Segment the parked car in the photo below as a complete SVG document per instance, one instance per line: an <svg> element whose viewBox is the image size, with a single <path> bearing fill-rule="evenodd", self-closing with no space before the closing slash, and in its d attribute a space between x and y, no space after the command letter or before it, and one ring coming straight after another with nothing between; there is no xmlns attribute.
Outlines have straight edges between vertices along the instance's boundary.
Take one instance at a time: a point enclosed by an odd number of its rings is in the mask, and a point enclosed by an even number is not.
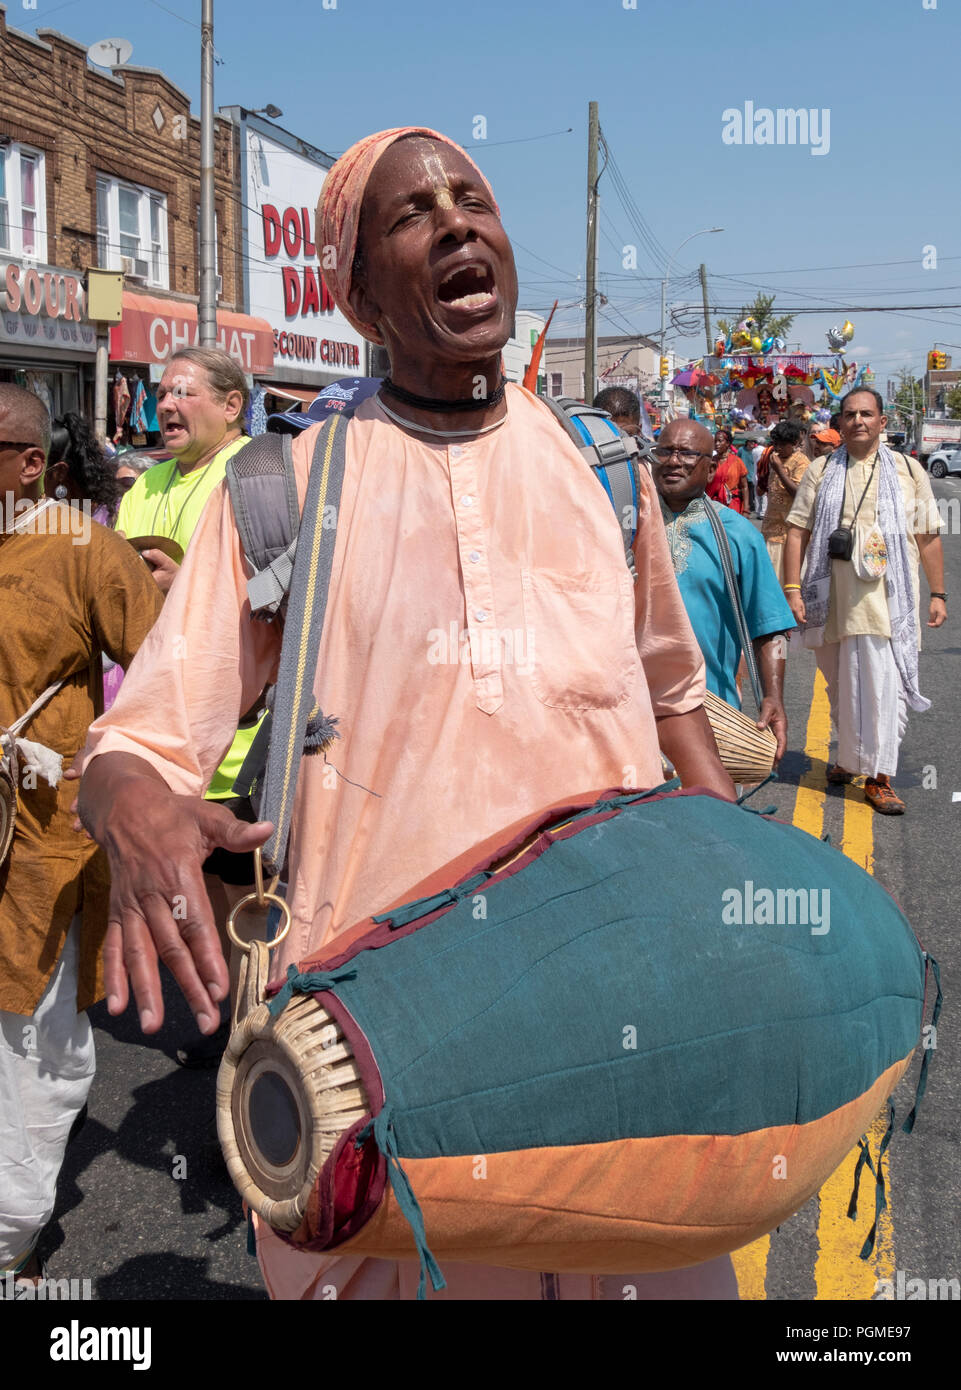
<svg viewBox="0 0 961 1390"><path fill-rule="evenodd" d="M940 479L952 474L961 474L961 449L941 449L933 453L927 460L928 471L932 477Z"/></svg>

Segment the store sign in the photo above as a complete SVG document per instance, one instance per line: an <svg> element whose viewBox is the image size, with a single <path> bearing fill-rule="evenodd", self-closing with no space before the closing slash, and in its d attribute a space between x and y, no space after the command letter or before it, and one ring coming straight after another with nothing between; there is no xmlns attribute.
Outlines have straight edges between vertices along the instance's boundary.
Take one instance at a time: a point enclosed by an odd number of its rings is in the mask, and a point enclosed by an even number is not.
<svg viewBox="0 0 961 1390"><path fill-rule="evenodd" d="M318 363L325 367L343 367L354 370L360 368L360 348L354 343L334 341L324 338L275 330L273 334L274 355L284 359L310 363Z"/></svg>
<svg viewBox="0 0 961 1390"><path fill-rule="evenodd" d="M295 365L329 373L333 371L357 372L362 369L364 341L336 307L323 277L314 238L314 212L328 171L252 128L247 128L247 200L249 207L247 246L250 312L266 319L273 329L274 364L279 368Z"/></svg>
<svg viewBox="0 0 961 1390"><path fill-rule="evenodd" d="M181 304L125 291L123 297L123 317L121 323L112 327L110 333L110 360L143 363L165 363L181 348L196 346L199 340L198 309L192 304ZM266 321L220 309L217 313L217 345L237 362L246 373L270 373L273 368L272 333Z"/></svg>
<svg viewBox="0 0 961 1390"><path fill-rule="evenodd" d="M0 263L0 341L22 344L26 347L89 354L96 351L96 329L85 317L85 299L81 277L68 270L14 261Z"/></svg>

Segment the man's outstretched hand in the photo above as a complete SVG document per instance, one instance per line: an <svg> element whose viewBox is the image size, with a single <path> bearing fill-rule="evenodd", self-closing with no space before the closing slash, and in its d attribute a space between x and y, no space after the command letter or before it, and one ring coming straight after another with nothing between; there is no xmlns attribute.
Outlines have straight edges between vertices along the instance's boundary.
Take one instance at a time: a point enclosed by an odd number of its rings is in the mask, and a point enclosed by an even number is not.
<svg viewBox="0 0 961 1390"><path fill-rule="evenodd" d="M265 843L274 828L267 822L252 824L240 821L225 808L202 798L174 794L149 764L131 754L109 753L93 759L81 783L78 814L90 834L107 852L112 877L104 960L108 1010L113 1016L126 1010L132 985L144 1033L154 1033L161 1027L164 1015L157 958L163 960L179 984L203 1034L212 1034L220 1024L219 1003L229 991L229 975L203 880L202 863L216 847L237 853L249 852Z"/></svg>

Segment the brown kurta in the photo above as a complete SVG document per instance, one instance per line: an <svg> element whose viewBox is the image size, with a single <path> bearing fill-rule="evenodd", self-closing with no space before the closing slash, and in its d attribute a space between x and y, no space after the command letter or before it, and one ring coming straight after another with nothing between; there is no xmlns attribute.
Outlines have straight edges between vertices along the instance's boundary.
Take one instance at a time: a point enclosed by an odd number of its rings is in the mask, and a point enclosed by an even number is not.
<svg viewBox="0 0 961 1390"><path fill-rule="evenodd" d="M84 743L88 726L102 707L101 651L126 670L161 609L163 599L144 561L121 537L89 520L89 539L80 538L75 514L73 536L66 519L59 530L51 523L46 534L16 534L0 539L0 725L7 727L24 713L46 687L65 677L66 681L22 731L22 736L62 753L66 770ZM100 951L106 926L109 880L105 854L73 827L72 806L79 783L65 780L55 789L40 777L35 788L21 787L14 840L7 861L0 869L0 1010L32 1014L62 951L71 920L83 904L77 1008L85 1009L103 995ZM53 510L68 518L66 507Z"/></svg>

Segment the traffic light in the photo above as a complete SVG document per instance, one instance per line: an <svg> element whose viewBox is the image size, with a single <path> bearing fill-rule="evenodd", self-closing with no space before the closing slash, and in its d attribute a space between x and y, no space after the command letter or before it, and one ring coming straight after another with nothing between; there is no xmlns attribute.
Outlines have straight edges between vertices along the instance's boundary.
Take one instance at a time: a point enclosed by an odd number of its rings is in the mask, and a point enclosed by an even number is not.
<svg viewBox="0 0 961 1390"><path fill-rule="evenodd" d="M945 352L939 351L937 354L938 361L937 362L937 370L945 370L947 367L947 356Z"/></svg>
<svg viewBox="0 0 961 1390"><path fill-rule="evenodd" d="M927 367L929 371L937 369L937 365L938 353L936 349L929 350L927 357Z"/></svg>
<svg viewBox="0 0 961 1390"><path fill-rule="evenodd" d="M660 359L660 378L667 378L669 374L669 361L667 357L662 356Z"/></svg>

